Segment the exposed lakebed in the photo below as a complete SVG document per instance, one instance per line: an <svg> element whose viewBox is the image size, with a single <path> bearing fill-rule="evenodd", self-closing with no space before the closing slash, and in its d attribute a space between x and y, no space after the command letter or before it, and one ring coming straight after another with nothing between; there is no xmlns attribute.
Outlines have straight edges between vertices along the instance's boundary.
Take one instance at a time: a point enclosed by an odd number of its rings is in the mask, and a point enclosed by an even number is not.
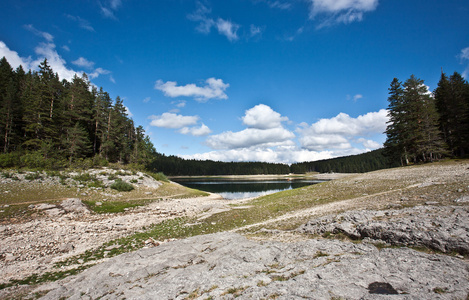
<svg viewBox="0 0 469 300"><path fill-rule="evenodd" d="M293 189L323 182L325 180L305 179L307 178L295 179L288 178L274 179L259 179L241 178L197 177L178 177L170 179L176 182L187 187L213 193L219 194L224 198L230 200L256 197L270 194L286 190Z"/></svg>

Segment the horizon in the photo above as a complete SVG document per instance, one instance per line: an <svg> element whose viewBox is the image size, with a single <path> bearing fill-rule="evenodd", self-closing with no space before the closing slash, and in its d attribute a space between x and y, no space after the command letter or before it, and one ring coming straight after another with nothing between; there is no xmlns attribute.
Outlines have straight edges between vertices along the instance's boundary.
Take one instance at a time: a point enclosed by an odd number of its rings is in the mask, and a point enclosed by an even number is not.
<svg viewBox="0 0 469 300"><path fill-rule="evenodd" d="M341 1L323 0L295 0L191 1L144 1L134 2L126 0L47 2L6 0L1 13L0 57L5 56L13 68L22 65L25 70L35 70L45 58L60 78L70 80L75 75L87 74L92 84L103 88L114 99L118 96L123 99L130 118L143 127L159 153L190 159L232 162L264 162L290 164L359 154L381 148L386 137L388 87L394 77L405 82L412 74L424 80L430 91L436 89L442 70L449 75L456 71L468 79L469 69L469 3L465 1L425 2L415 1L402 5L376 0Z"/></svg>

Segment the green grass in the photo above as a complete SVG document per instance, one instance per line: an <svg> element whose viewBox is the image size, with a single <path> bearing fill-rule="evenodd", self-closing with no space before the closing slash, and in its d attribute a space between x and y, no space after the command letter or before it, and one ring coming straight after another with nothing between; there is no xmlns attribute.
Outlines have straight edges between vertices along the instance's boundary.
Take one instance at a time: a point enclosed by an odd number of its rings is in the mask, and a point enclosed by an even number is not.
<svg viewBox="0 0 469 300"><path fill-rule="evenodd" d="M96 213L102 214L107 213L120 213L125 211L125 209L138 207L140 206L144 206L150 203L159 200L157 199L137 199L139 200L117 201L102 201L100 206L95 204L99 201L91 200L83 200L82 202L87 205L89 209L90 209Z"/></svg>

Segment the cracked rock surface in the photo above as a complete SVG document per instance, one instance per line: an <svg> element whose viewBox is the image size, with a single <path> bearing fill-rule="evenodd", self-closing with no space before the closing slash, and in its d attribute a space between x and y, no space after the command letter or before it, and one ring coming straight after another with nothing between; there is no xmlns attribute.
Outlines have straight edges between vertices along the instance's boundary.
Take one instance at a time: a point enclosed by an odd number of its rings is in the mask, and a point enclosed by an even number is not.
<svg viewBox="0 0 469 300"><path fill-rule="evenodd" d="M133 253L123 254L58 283L42 286L44 290L53 289L42 299L57 299L61 297L72 299L206 299L211 297L215 299L261 299L265 298L288 299L328 299L342 297L346 299L382 299L384 294L392 295L392 299L462 299L466 297L469 284L469 270L467 262L458 258L444 255L423 253L407 248L390 248L379 250L371 244L346 242L335 240L311 240L289 243L270 241L261 242L250 240L236 233L219 233L170 242L154 248L143 249Z"/></svg>
<svg viewBox="0 0 469 300"><path fill-rule="evenodd" d="M346 212L338 215L330 215L310 221L297 230L303 233L323 235L327 233L337 234L342 233L353 239L367 239L377 242L382 242L394 245L404 246L423 247L447 253L469 254L469 207L465 206L418 206L410 208L406 208L398 210L392 209L381 211L366 210Z"/></svg>

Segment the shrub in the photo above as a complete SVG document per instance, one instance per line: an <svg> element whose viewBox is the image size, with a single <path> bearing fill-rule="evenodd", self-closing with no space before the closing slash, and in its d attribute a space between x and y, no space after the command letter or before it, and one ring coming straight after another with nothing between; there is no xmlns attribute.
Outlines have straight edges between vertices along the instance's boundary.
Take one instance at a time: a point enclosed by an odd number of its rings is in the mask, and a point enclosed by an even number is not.
<svg viewBox="0 0 469 300"><path fill-rule="evenodd" d="M112 189L114 189L118 191L132 191L134 188L132 184L125 182L120 179L118 179L109 187Z"/></svg>
<svg viewBox="0 0 469 300"><path fill-rule="evenodd" d="M157 173L150 173L151 176L156 180L165 182L169 182L169 179L161 172Z"/></svg>

